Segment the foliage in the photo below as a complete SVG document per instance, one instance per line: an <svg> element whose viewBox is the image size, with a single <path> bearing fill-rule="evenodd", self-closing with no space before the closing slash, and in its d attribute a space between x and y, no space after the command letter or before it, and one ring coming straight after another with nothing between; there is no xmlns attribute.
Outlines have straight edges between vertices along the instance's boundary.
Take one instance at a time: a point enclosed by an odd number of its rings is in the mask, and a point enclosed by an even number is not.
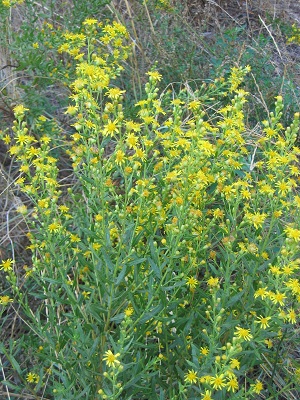
<svg viewBox="0 0 300 400"><path fill-rule="evenodd" d="M64 88L68 81L69 70L71 66L66 58L62 57L60 53L56 51L63 39L61 35L62 28L79 34L83 21L90 15L96 14L104 19L110 17L104 8L111 0L94 0L87 2L71 2L67 1L59 2L51 0L43 0L39 2L28 0L8 1L0 1L0 28L5 34L0 39L0 47L6 48L9 55L9 60L13 65L17 81L18 91L23 100L31 110L31 115L35 117L43 113L50 117L61 118L60 111L61 107L65 107L67 95Z"/></svg>
<svg viewBox="0 0 300 400"><path fill-rule="evenodd" d="M120 22L102 23L93 18L84 19L80 32L63 32L53 50L69 61L67 83L70 90L70 102L65 111L73 130L70 135L46 115L32 116L30 107L19 103L14 109L13 138L4 130L1 135L19 166L18 187L31 201L30 206L21 205L18 210L28 223L32 265L24 267L24 275L17 274L15 259L2 259L1 268L11 286L11 293L1 297L2 314L11 306L16 307L26 326L26 336L1 344L1 353L19 379L3 381L4 385L18 394L24 390L37 396L59 399L239 399L264 397L277 398L274 378L285 351L285 345L294 335L300 298L299 267L299 216L300 198L296 190L300 172L296 162L300 151L295 144L299 127L299 112L288 127L282 124L283 102L281 95L276 97L275 108L255 131L249 131L245 123L245 110L248 94L241 86L251 67L232 67L226 78L220 77L194 91L187 85L178 92L158 90L162 76L155 68L149 71L142 99L136 103L129 118L124 107L127 92L116 84L131 50L128 32ZM72 168L69 187L60 176L57 148L64 151ZM296 363L285 368L286 389L299 391L299 383L294 374ZM266 359L272 366L270 378L264 376ZM26 362L21 362L20 349L25 355Z"/></svg>
<svg viewBox="0 0 300 400"><path fill-rule="evenodd" d="M65 125L59 109L66 106L67 87L74 72L67 56L55 50L63 43L62 30L67 30L75 34L80 34L82 21L92 16L103 21L115 18L127 25L134 42L133 51L126 63L125 70L116 83L126 91L125 107L128 115L132 112L133 103L142 99L145 73L157 62L157 68L162 75L161 87L171 84L176 88L186 81L194 91L204 80L208 82L229 72L232 65L250 65L253 72L245 77L245 87L251 94L248 100L248 123L254 126L256 121L266 118L268 110L272 108L274 97L279 93L283 96L286 109L284 116L287 124L291 123L294 114L299 108L299 90L293 79L293 75L297 75L297 67L288 61L282 66L272 61L277 50L272 38L264 28L258 35L252 35L246 24L232 27L216 33L208 27L195 27L185 18L186 1L153 0L129 2L125 1L117 7L110 0L95 0L87 2L57 2L50 0L42 0L38 4L31 0L27 0L26 4L20 1L0 2L1 28L7 34L2 36L2 46L7 46L17 75L16 80L23 102L31 109L31 115L36 117L41 114L56 118ZM14 10L23 14L23 20L13 28L10 5L15 5ZM274 31L279 30L284 35L285 28L282 23L278 28L273 22ZM297 27L291 27L289 37L296 37Z"/></svg>
<svg viewBox="0 0 300 400"><path fill-rule="evenodd" d="M290 37L288 39L288 43L293 43L300 44L300 30L294 23L292 26L292 31Z"/></svg>

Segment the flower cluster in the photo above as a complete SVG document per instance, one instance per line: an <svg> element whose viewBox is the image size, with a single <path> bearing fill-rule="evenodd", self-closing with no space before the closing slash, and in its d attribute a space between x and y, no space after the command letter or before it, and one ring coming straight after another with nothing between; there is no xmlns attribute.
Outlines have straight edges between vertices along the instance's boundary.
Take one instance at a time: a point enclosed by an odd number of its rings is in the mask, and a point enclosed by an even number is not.
<svg viewBox="0 0 300 400"><path fill-rule="evenodd" d="M232 69L227 79L218 79L194 93L183 88L178 94L166 91L160 94L158 86L162 77L158 70L149 71L143 99L135 103L132 113L125 109L126 92L117 81L130 51L126 29L117 22L105 25L91 18L84 20L82 33L64 32L65 42L59 46L58 53L65 54L76 63L71 89L71 104L64 110L72 129L56 143L60 128L41 115L33 125L39 134L33 134L26 121L26 106L15 106L14 140L10 143L9 153L19 162L19 175L16 182L21 191L30 197L32 204L31 212L21 209L22 214L29 219L32 229L28 236L33 257L33 267L26 269L26 285L33 288L40 305L39 312L47 321L47 333L35 336L44 338L43 351L36 353L48 371L47 345L52 370L47 377L47 384L65 391L70 382L76 382L72 396L88 387L92 398L149 398L151 392L140 394L141 387L163 390L175 382L167 396L174 399L180 391L182 398L198 397L207 400L224 396L255 396L266 389L251 368L263 363L273 346L283 340L282 331L292 332L300 302L299 259L298 249L300 240L299 217L300 198L296 191L300 174L297 162L300 152L296 140L299 129L299 113L288 127L282 125L283 100L279 95L269 119L261 123L259 134L248 131L243 110L248 94L240 87L249 67ZM70 187L65 187L60 175L58 147L65 149L72 172ZM0 267L6 272L12 270L13 260L5 260ZM82 373L73 376L74 364ZM27 381L37 382L37 378L30 375Z"/></svg>
<svg viewBox="0 0 300 400"><path fill-rule="evenodd" d="M298 28L296 24L293 24L292 27L292 31L291 35L288 39L287 43L290 44L294 43L296 44L300 44L300 31L299 26Z"/></svg>
<svg viewBox="0 0 300 400"><path fill-rule="evenodd" d="M24 3L24 0L2 0L2 2L3 6L8 8L13 7L14 7L23 3Z"/></svg>

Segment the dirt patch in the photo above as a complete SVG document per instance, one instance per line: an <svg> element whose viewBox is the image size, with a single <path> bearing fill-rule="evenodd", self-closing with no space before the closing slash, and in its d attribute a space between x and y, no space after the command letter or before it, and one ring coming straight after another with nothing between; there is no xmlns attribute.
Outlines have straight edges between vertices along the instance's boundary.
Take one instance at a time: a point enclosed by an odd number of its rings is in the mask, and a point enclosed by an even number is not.
<svg viewBox="0 0 300 400"><path fill-rule="evenodd" d="M197 25L203 25L208 24L214 26L220 24L226 26L231 23L235 23L242 24L251 22L267 16L272 19L281 18L288 22L296 24L300 26L300 2L285 0L215 0L182 0L182 3L191 23Z"/></svg>

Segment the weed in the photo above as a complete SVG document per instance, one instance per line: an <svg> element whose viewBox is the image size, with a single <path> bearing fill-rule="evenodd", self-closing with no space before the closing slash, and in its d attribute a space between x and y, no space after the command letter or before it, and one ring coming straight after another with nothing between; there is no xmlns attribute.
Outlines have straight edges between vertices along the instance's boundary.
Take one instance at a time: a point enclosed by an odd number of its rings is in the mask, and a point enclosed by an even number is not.
<svg viewBox="0 0 300 400"><path fill-rule="evenodd" d="M57 399L92 398L233 399L275 395L274 378L287 341L293 336L299 304L298 256L300 199L296 191L299 169L297 165L299 150L295 145L299 128L299 114L295 114L292 123L286 127L282 124L283 99L277 95L274 109L255 134L246 128L244 110L248 95L240 86L251 67L232 67L226 79L219 78L207 85L205 91L194 92L184 86L179 93L158 90L162 75L154 69L149 71L143 99L135 103L135 115L128 119L124 112L125 90L115 85L130 51L127 29L119 23L103 24L92 17L84 21L81 33L62 32L65 41L57 50L75 62L74 73L69 76L70 104L65 111L74 129L70 137L54 135L46 115L28 120L31 110L21 104L14 107L13 140L3 131L2 138L19 164L19 176L16 183L31 202L30 207L20 206L18 210L28 222L32 265L25 267L24 276L16 273L14 259L2 259L1 268L10 284L10 293L0 298L3 309L13 303L26 326L26 336L0 348L19 379L14 382L5 379L5 386L19 394L25 388L28 393ZM65 190L58 178L59 171L54 149L58 144L70 158L75 184ZM21 344L29 358L22 365L17 359ZM262 379L267 362L273 365L269 381ZM296 383L287 368L287 389Z"/></svg>

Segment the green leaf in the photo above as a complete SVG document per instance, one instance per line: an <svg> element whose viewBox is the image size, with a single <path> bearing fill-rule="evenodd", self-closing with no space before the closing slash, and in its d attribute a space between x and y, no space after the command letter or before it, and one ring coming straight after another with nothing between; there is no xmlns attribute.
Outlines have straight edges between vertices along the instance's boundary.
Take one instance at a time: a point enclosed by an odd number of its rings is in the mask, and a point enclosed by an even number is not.
<svg viewBox="0 0 300 400"><path fill-rule="evenodd" d="M153 272L155 277L159 279L161 279L161 271L160 269L154 261L149 257L147 259L148 263L149 262L151 269Z"/></svg>
<svg viewBox="0 0 300 400"><path fill-rule="evenodd" d="M103 316L106 315L107 315L107 309L106 309L102 307L98 304L90 304L87 309L87 310L91 316L93 316L95 320L99 325L99 327L105 326L104 325L104 320Z"/></svg>
<svg viewBox="0 0 300 400"><path fill-rule="evenodd" d="M14 370L21 376L22 374L20 366L16 359L11 355L9 356L9 360Z"/></svg>
<svg viewBox="0 0 300 400"><path fill-rule="evenodd" d="M127 264L124 264L122 268L120 273L118 275L115 281L115 285L117 286L123 281L126 274L127 268Z"/></svg>
<svg viewBox="0 0 300 400"><path fill-rule="evenodd" d="M20 393L21 389L21 388L15 385L8 381L4 381L6 380L2 381L1 382L2 386L3 385L2 387L6 386L11 389L14 389L15 393L14 391L14 394Z"/></svg>
<svg viewBox="0 0 300 400"><path fill-rule="evenodd" d="M140 324L144 324L144 323L152 318L158 314L161 310L162 312L163 306L162 304L159 304L150 311L145 313L141 319L140 320Z"/></svg>
<svg viewBox="0 0 300 400"><path fill-rule="evenodd" d="M112 322L121 323L124 318L124 313L120 313L116 315L109 320Z"/></svg>
<svg viewBox="0 0 300 400"><path fill-rule="evenodd" d="M115 266L108 254L104 249L101 249L101 253L105 262L108 267L111 273L112 271L113 273Z"/></svg>
<svg viewBox="0 0 300 400"><path fill-rule="evenodd" d="M242 291L233 296L226 304L226 307L230 307L236 303L242 298L244 294L244 290L242 290Z"/></svg>
<svg viewBox="0 0 300 400"><path fill-rule="evenodd" d="M169 291L177 287L185 286L185 282L184 281L180 281L173 284L174 285L166 286L162 287L161 289L165 291Z"/></svg>

